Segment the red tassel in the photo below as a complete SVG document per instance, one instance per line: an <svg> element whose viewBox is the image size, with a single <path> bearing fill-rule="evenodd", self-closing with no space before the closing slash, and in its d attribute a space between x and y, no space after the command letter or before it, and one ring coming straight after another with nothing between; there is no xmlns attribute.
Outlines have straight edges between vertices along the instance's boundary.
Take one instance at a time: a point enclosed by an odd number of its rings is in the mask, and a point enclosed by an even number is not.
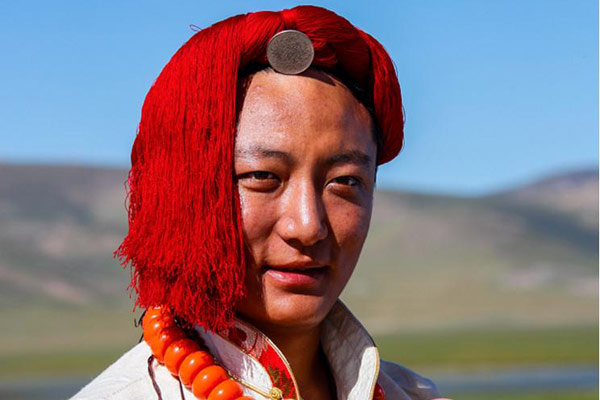
<svg viewBox="0 0 600 400"><path fill-rule="evenodd" d="M197 33L173 56L149 91L144 103L138 133L132 151L132 166L129 176L129 233L115 253L125 266L131 263L132 273L131 290L137 294L136 305L144 308L161 305L170 307L178 317L211 330L220 330L231 326L235 306L244 296L244 252L239 200L234 178L233 154L236 124L236 95L239 70L249 64L266 64L266 47L272 35L284 29L298 29L310 37L315 48L314 65L342 74L361 86L368 93L383 143L378 155L378 164L391 160L402 149L403 117L400 91L393 64L382 46L375 40L332 12L319 7L301 6L281 12L260 12L230 18Z"/></svg>

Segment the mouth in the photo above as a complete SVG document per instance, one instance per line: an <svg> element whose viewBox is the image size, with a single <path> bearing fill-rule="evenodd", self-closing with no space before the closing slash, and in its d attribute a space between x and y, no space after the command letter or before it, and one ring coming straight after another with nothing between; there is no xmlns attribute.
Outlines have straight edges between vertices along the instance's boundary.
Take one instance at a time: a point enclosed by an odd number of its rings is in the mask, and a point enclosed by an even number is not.
<svg viewBox="0 0 600 400"><path fill-rule="evenodd" d="M285 288L308 289L320 287L325 281L329 270L328 266L318 266L320 265L298 267L292 266L276 266L264 265L262 268L268 279L277 285Z"/></svg>

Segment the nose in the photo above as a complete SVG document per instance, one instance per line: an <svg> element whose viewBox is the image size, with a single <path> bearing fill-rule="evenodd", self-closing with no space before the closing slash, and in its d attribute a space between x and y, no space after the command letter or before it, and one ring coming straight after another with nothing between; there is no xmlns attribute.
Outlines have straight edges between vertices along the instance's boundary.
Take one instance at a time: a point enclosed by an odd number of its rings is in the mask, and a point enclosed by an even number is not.
<svg viewBox="0 0 600 400"><path fill-rule="evenodd" d="M304 246L311 246L327 237L328 231L325 208L320 194L313 184L309 183L303 183L293 187L289 186L282 205L281 216L279 223L280 236L285 240L289 242L297 241Z"/></svg>

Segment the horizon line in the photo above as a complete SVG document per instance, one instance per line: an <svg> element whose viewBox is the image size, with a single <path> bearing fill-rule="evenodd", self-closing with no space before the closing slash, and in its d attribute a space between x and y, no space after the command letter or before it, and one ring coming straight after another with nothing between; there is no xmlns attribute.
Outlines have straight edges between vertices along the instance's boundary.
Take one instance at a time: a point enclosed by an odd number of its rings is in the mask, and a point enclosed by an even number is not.
<svg viewBox="0 0 600 400"><path fill-rule="evenodd" d="M595 172L597 176L599 173L599 168L598 164L590 164L586 166L582 165L555 169L555 172L550 172L539 174L531 178L518 179L508 184L498 184L491 188L481 190L467 191L459 189L455 190L441 187L434 187L431 185L421 185L394 183L393 182L383 183L379 180L375 189L377 191L395 191L413 194L417 194L437 196L444 196L464 198L476 198L492 196L502 193L529 186L554 178L567 175ZM0 168L4 165L9 166L62 168L81 168L103 170L127 171L131 167L120 164L103 162L103 163L91 161L85 162L74 160L12 160L0 158Z"/></svg>

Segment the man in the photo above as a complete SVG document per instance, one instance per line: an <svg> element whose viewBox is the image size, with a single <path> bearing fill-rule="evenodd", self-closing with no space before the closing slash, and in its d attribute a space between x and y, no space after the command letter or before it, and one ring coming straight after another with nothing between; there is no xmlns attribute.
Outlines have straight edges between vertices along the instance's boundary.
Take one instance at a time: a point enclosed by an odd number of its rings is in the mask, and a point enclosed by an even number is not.
<svg viewBox="0 0 600 400"><path fill-rule="evenodd" d="M390 58L378 42L339 16L323 8L304 6L280 12L262 12L234 17L199 32L175 54L150 91L143 106L139 132L133 148L130 178L129 233L117 252L125 264L132 264L132 286L137 294L137 304L149 310L144 319L144 343L137 345L85 388L74 398L137 399L158 398L259 399L351 400L378 399L433 399L440 396L431 382L398 365L382 362L368 333L337 299L354 270L369 228L377 165L391 160L402 149L403 115L398 82Z"/></svg>

